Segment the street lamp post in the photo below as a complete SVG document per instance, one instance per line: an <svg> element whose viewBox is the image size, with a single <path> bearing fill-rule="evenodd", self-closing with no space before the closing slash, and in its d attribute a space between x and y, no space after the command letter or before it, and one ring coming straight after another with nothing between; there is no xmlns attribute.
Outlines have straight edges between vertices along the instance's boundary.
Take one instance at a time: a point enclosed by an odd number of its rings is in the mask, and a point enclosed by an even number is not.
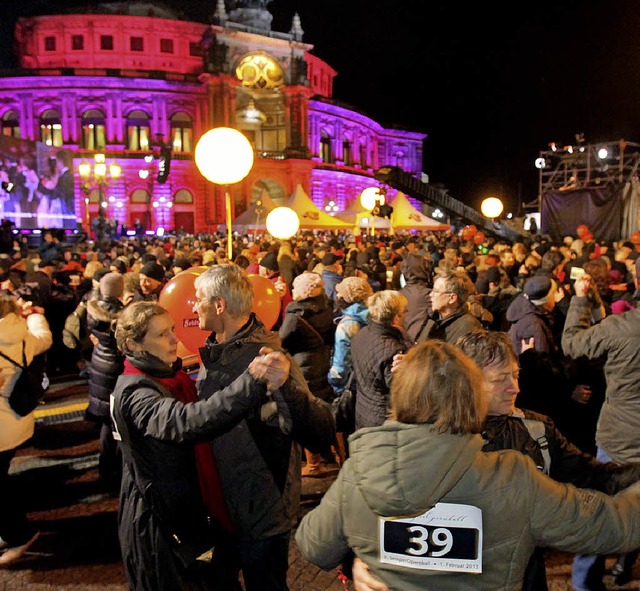
<svg viewBox="0 0 640 591"><path fill-rule="evenodd" d="M82 181L82 189L85 196L85 209L88 223L90 219L89 212L89 195L94 188L98 188L98 197L99 201L96 237L99 248L103 248L105 242L106 218L105 211L107 204L104 194L105 189L108 185L108 180L115 180L121 176L122 169L118 164L114 162L107 168L105 154L99 153L94 155L94 160L93 167L91 163L84 160L78 165L78 171Z"/></svg>
<svg viewBox="0 0 640 591"><path fill-rule="evenodd" d="M203 176L215 184L224 186L227 234L227 252L229 260L233 260L233 249L232 222L233 210L229 185L237 183L244 179L249 173L253 165L254 159L253 147L247 138L235 128L219 127L210 130L201 137L195 148L195 159L196 165Z"/></svg>

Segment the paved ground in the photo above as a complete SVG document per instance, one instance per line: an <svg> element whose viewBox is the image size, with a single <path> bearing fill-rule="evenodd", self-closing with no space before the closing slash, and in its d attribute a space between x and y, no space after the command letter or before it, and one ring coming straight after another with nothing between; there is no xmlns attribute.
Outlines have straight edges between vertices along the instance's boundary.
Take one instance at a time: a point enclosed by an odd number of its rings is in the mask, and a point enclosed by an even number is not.
<svg viewBox="0 0 640 591"><path fill-rule="evenodd" d="M86 402L86 383L68 382L53 386L47 396L46 403L38 412L39 421L31 444L20 451L11 469L15 477L24 488L30 518L37 524L43 534L26 557L11 568L0 570L0 591L106 591L127 591L126 581L119 554L116 530L117 501L104 490L97 476L98 431L96 426L81 419ZM325 572L302 560L294 541L290 551L289 584L291 591L337 591L344 589L335 572ZM570 591L571 555L551 551L548 555L548 581L550 591ZM332 477L303 480L303 500L301 515L315 506L332 481ZM624 587L615 587L607 576L608 589L640 589L640 566L636 565L634 580Z"/></svg>

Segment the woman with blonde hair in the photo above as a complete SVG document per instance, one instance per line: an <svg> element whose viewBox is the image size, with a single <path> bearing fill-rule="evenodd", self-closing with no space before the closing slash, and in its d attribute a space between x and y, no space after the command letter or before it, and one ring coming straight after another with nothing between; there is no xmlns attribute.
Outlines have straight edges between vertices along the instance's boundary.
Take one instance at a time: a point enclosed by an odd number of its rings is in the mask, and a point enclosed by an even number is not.
<svg viewBox="0 0 640 591"><path fill-rule="evenodd" d="M387 419L389 394L392 375L393 355L406 352L412 344L403 327L403 321L408 299L396 290L383 290L374 293L366 300L369 313L367 326L358 331L351 340L351 349L356 393L355 414L355 429L380 425Z"/></svg>
<svg viewBox="0 0 640 591"><path fill-rule="evenodd" d="M468 591L480 589L521 591L526 565L536 546L550 547L569 552L611 553L640 547L640 484L636 484L613 496L556 482L538 470L530 458L515 450L482 452L485 441L480 434L490 403L482 370L457 347L439 340L428 340L412 348L395 374L391 390L391 420L380 426L356 432L350 439L350 456L318 507L304 516L296 532L296 542L303 558L327 570L337 567L353 550L380 583L377 589Z"/></svg>
<svg viewBox="0 0 640 591"><path fill-rule="evenodd" d="M6 549L0 557L0 567L8 566L18 560L35 541L39 534L35 528L28 520L21 501L22 497L15 488L15 484L9 476L9 467L18 447L30 439L34 435L35 419L33 411L24 417L15 413L9 403L9 397L21 371L7 359L0 357L0 536ZM25 303L8 294L0 294L0 352L20 364L32 362L35 356L43 353L52 346L52 335L43 309L31 306L29 302Z"/></svg>

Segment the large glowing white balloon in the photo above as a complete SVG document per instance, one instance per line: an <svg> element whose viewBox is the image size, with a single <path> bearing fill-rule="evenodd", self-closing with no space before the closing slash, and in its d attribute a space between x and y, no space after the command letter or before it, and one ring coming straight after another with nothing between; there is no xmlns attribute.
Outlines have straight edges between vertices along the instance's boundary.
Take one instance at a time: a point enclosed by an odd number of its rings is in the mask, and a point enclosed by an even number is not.
<svg viewBox="0 0 640 591"><path fill-rule="evenodd" d="M251 169L254 159L254 153L251 143L242 133L235 129L224 127L218 127L210 130L203 135L196 145L194 154L196 165L203 176L213 183L221 185L235 184L245 178Z"/></svg>
<svg viewBox="0 0 640 591"><path fill-rule="evenodd" d="M492 219L498 217L502 213L503 209L503 204L501 200L495 197L489 197L484 199L481 205L481 211L484 216Z"/></svg>
<svg viewBox="0 0 640 591"><path fill-rule="evenodd" d="M287 239L294 235L299 230L300 222L298 216L292 208L284 207L277 207L268 214L266 221L266 225L267 229L272 236L279 239Z"/></svg>
<svg viewBox="0 0 640 591"><path fill-rule="evenodd" d="M371 211L375 206L377 201L379 206L385 204L385 195L381 193L379 187L368 187L361 192L360 199L360 203L366 210Z"/></svg>

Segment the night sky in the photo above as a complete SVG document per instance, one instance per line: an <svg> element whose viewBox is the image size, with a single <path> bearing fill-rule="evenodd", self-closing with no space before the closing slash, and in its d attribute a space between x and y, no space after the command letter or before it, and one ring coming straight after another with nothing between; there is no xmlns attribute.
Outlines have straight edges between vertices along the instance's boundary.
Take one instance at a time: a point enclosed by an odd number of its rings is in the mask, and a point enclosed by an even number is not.
<svg viewBox="0 0 640 591"><path fill-rule="evenodd" d="M338 71L334 86L334 98L354 106L383 125L400 127L429 134L424 144L424 169L431 181L447 187L451 195L477 208L485 196L501 197L510 211L537 198L538 176L532 162L551 140L561 145L575 143L575 133L583 133L587 143L624 139L640 143L640 0L556 0L552 2L480 2L469 5L451 1L407 0L274 0L267 7L274 16L272 30L289 32L294 11L299 13L306 43L314 45L314 53ZM0 0L6 13L0 21L3 30L0 51L6 65L11 34L6 34L17 12L41 13L78 2L31 0L28 7L4 5L28 3ZM177 7L193 20L208 22L216 1L173 0L163 4Z"/></svg>

